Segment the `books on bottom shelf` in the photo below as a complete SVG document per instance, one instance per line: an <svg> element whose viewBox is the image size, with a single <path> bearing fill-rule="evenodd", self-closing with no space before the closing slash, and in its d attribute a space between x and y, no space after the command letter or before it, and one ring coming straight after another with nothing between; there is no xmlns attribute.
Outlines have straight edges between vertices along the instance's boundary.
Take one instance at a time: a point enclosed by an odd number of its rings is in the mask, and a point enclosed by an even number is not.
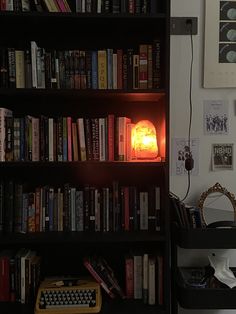
<svg viewBox="0 0 236 314"><path fill-rule="evenodd" d="M146 304L153 305L157 304L159 305L163 305L163 256L145 253L144 254L138 253L130 253L125 258L125 283L126 297L129 299L141 299Z"/></svg>
<svg viewBox="0 0 236 314"><path fill-rule="evenodd" d="M125 295L121 287L118 282L112 269L108 264L106 260L102 257L94 256L92 257L85 257L83 263L84 261L84 265L90 273L94 278L101 286L111 298L114 298L118 296L125 299Z"/></svg>
<svg viewBox="0 0 236 314"><path fill-rule="evenodd" d="M23 304L28 304L34 302L39 283L40 277L40 271L41 257L36 254L36 252L25 248L21 248L16 251L12 249L5 249L0 252L0 301L7 302L13 302L17 301Z"/></svg>

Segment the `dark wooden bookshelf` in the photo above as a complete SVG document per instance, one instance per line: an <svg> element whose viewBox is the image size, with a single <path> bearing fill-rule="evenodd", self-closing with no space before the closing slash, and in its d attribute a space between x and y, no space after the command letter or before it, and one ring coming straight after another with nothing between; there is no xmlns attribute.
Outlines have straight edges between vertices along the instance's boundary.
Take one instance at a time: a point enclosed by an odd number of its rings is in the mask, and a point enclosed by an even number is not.
<svg viewBox="0 0 236 314"><path fill-rule="evenodd" d="M109 299L102 290L103 298L101 314L144 314L171 314L170 229L170 219L168 198L169 186L169 31L170 8L169 0L159 0L162 4L160 12L153 14L106 14L27 12L0 12L0 26L4 31L0 39L0 48L14 48L22 50L29 48L30 41L35 41L40 48L60 50L79 50L124 49L133 48L137 52L140 44L153 44L154 40L159 39L161 44L161 62L160 69L161 79L158 89L91 89L7 88L0 85L1 107L10 108L17 117L33 116L62 117L70 116L74 119L81 117L103 117L112 112L116 117L123 116L130 117L134 122L144 119L153 120L157 129L158 142L162 136L164 144L159 143L160 160L122 161L36 161L14 161L0 162L1 180L11 180L26 184L28 193L37 187L47 185L55 187L68 183L76 187L90 184L99 187L112 186L113 181L118 181L120 185L137 186L142 190L152 186L160 186L161 196L161 209L160 230L116 231L101 232L85 231L50 231L42 232L12 233L0 232L0 250L25 248L35 250L42 258L41 273L42 279L47 276L72 274L81 275L87 274L82 261L87 254L99 254L104 256L111 264L121 285L125 290L125 256L131 252L139 252L163 256L163 304L147 305L141 300L133 300ZM0 302L0 314L34 314L33 304L20 304L16 302Z"/></svg>
<svg viewBox="0 0 236 314"><path fill-rule="evenodd" d="M111 243L119 243L125 242L129 244L136 242L142 243L151 242L164 243L166 240L165 236L159 232L138 231L134 232L129 231L105 232L60 232L52 231L50 232L39 232L20 234L22 233L0 233L0 244L9 245L17 244L22 246L30 244L34 245L39 243L50 244L71 244L92 243L96 242L96 244Z"/></svg>

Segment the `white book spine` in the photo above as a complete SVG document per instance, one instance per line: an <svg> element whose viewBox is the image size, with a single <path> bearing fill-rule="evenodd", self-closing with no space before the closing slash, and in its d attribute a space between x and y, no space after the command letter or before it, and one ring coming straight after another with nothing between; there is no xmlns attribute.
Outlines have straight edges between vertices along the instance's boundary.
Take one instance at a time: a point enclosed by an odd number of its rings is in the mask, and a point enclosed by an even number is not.
<svg viewBox="0 0 236 314"><path fill-rule="evenodd" d="M14 9L13 4L13 0L7 0L6 3L6 11L13 11Z"/></svg>
<svg viewBox="0 0 236 314"><path fill-rule="evenodd" d="M101 13L102 5L102 0L97 0L97 13Z"/></svg>
<svg viewBox="0 0 236 314"><path fill-rule="evenodd" d="M101 161L105 161L106 159L106 146L105 137L106 139L105 132L106 132L105 127L105 118L99 118L99 160Z"/></svg>
<svg viewBox="0 0 236 314"><path fill-rule="evenodd" d="M156 288L155 290L156 284L156 261L155 257L150 257L149 260L149 272L148 289L148 304L150 305L154 305L156 302Z"/></svg>
<svg viewBox="0 0 236 314"><path fill-rule="evenodd" d="M53 118L49 118L48 120L49 128L48 130L49 134L49 144L48 142L49 148L49 161L54 161L54 139L53 128L54 120Z"/></svg>
<svg viewBox="0 0 236 314"><path fill-rule="evenodd" d="M31 41L31 54L32 70L32 86L33 88L37 88L38 87L37 80L37 48L38 48L36 43L35 41Z"/></svg>

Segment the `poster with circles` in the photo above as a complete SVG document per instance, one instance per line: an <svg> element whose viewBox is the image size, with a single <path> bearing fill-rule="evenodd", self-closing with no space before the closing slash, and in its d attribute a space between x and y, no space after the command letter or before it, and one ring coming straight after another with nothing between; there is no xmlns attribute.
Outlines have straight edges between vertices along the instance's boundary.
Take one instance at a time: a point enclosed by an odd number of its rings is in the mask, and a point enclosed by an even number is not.
<svg viewBox="0 0 236 314"><path fill-rule="evenodd" d="M215 88L236 87L236 0L227 1L213 0L205 0L205 34L204 57L204 79L203 86L206 88Z"/></svg>

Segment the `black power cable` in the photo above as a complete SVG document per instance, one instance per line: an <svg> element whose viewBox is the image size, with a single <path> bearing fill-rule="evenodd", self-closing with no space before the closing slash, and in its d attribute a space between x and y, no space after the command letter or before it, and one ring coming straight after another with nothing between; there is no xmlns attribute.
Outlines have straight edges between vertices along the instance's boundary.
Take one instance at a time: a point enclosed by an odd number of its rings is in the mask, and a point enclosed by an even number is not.
<svg viewBox="0 0 236 314"><path fill-rule="evenodd" d="M191 147L191 137L192 117L193 108L192 103L192 86L193 66L193 61L194 57L193 48L193 44L192 25L192 21L193 20L189 19L185 22L189 30L190 34L191 54L190 72L190 76L189 95L189 118L188 137L188 144L189 154L185 161L185 169L187 170L188 180L188 184L186 193L184 197L181 201L184 201L187 197L189 193L191 185L191 170L193 169L194 165L194 161L192 156Z"/></svg>

